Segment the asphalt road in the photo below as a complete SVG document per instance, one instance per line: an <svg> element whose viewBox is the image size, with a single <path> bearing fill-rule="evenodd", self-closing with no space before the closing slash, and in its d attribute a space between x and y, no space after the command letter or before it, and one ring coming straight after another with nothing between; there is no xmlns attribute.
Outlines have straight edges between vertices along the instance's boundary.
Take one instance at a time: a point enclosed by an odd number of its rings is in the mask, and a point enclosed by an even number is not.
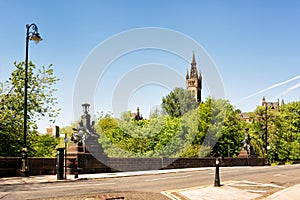
<svg viewBox="0 0 300 200"><path fill-rule="evenodd" d="M99 199L105 199L103 195L108 195L111 199L115 198L136 199L168 199L160 193L163 191L171 191L175 192L184 189L212 185L214 184L215 168L203 168L203 170L153 175L147 175L127 177L86 180L80 180L68 182L41 183L37 184L4 185L0 187L0 191L8 194L1 199L79 199L86 199L90 198ZM276 166L272 167L268 166L260 167L232 167L220 168L220 176L221 184L230 186L260 194L264 197L287 187L300 183L300 165L292 165L290 166Z"/></svg>

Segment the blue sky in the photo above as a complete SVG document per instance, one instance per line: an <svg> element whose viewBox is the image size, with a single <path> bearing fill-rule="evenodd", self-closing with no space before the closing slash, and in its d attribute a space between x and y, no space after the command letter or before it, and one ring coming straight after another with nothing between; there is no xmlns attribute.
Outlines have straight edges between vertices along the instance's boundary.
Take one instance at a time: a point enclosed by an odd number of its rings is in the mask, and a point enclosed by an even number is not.
<svg viewBox="0 0 300 200"><path fill-rule="evenodd" d="M273 0L257 1L178 1L161 1L157 0L147 1L114 0L110 1L91 0L83 1L76 0L72 1L20 1L12 0L8 1L0 0L0 19L1 23L0 40L0 82L7 80L13 68L13 61L24 61L25 51L25 24L34 22L38 25L39 31L44 40L38 46L31 42L29 58L39 66L53 64L56 75L61 79L57 85L59 105L62 109L62 114L56 121L57 125L62 126L68 125L75 120L73 113L73 97L74 85L81 66L93 50L104 41L119 33L133 29L147 27L154 27L170 29L186 35L194 40L204 48L216 65L223 82L226 97L235 107L245 111L251 111L261 103L262 96L266 96L267 101L276 101L283 98L286 102L299 101L300 84L300 60L299 56L300 48L300 1L279 1ZM94 104L95 112L107 112L112 111L111 98L115 85L127 72L144 63L159 63L169 66L184 78L177 84L185 88L184 81L186 69L190 67L189 62L166 52L154 50L144 50L131 53L123 56L114 62L99 81L95 94ZM151 108L161 103L161 97L167 95L170 89L154 84L144 86L133 92L128 104L128 109L134 111L137 106L141 106L141 111L144 116L148 116ZM40 131L44 131L49 124L44 120L40 125ZM209 93L204 86L203 94L205 98ZM196 61L200 64L199 57L196 51Z"/></svg>

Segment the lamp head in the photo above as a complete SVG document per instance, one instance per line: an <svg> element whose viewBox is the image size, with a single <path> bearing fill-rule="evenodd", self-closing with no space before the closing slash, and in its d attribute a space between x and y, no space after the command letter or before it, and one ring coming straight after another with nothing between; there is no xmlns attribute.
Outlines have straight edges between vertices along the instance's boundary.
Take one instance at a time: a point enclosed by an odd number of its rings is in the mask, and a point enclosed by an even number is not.
<svg viewBox="0 0 300 200"><path fill-rule="evenodd" d="M29 37L29 40L31 40L35 42L37 45L40 41L44 40L40 37L39 33L36 32L32 34L33 35Z"/></svg>

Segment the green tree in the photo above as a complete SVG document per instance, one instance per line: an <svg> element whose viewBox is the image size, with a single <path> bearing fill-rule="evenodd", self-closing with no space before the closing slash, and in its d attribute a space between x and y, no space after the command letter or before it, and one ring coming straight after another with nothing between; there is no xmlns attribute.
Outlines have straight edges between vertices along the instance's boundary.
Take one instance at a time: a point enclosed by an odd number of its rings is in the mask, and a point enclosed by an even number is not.
<svg viewBox="0 0 300 200"><path fill-rule="evenodd" d="M238 155L241 147L242 135L243 137L242 131L244 127L244 123L239 120L240 110L236 110L227 100L219 99L216 100L211 98L209 98L200 104L198 108L188 113L182 117L184 126L183 129L187 133L186 138L193 142L191 144L181 156L184 157L194 157L217 156L228 156L228 145L229 147L229 154L234 157Z"/></svg>
<svg viewBox="0 0 300 200"><path fill-rule="evenodd" d="M153 112L151 114L150 112L150 117L148 118L157 118L161 116L162 116L162 112L163 111L159 110L159 108L155 108Z"/></svg>
<svg viewBox="0 0 300 200"><path fill-rule="evenodd" d="M56 146L58 145L58 141L59 139L47 134L42 134L44 135L38 134L34 134L31 139L30 142L31 143L30 146L32 146L32 152L30 152L32 156L37 157L52 157L56 155Z"/></svg>
<svg viewBox="0 0 300 200"><path fill-rule="evenodd" d="M288 104L281 106L279 114L277 118L276 125L276 132L270 134L269 131L270 128L268 128L268 139L270 147L269 154L270 161L289 162L295 160L300 159L300 102L293 102Z"/></svg>
<svg viewBox="0 0 300 200"><path fill-rule="evenodd" d="M154 117L147 120L142 120L138 121L125 118L119 119L113 118L109 115L101 118L96 127L97 133L100 133L100 140L106 152L110 156L149 157L157 157L161 156L174 157L192 157L215 156L227 156L228 152L228 145L230 145L230 155L235 156L239 153L241 146L241 141L243 137L243 125L239 118L240 111L235 109L227 100L216 100L209 98L198 107L187 112L182 117L162 116Z"/></svg>
<svg viewBox="0 0 300 200"><path fill-rule="evenodd" d="M163 116L156 118L152 118L148 120L129 120L131 121L113 118L110 116L105 116L99 120L96 126L96 130L100 135L99 139L106 153L110 156L146 157L169 156L174 156L177 152L181 150L180 146L182 142L182 130L180 125L181 119L168 116Z"/></svg>
<svg viewBox="0 0 300 200"><path fill-rule="evenodd" d="M209 97L208 99L200 104L198 108L191 111L186 114L182 117L182 124L183 132L184 130L186 136L186 140L190 141L189 144L191 144L187 147L185 149L180 156L183 157L200 157L207 156L210 152L209 148L204 146L203 147L203 142L209 128L211 122L212 116L212 112L211 105L212 101Z"/></svg>
<svg viewBox="0 0 300 200"><path fill-rule="evenodd" d="M216 104L221 113L221 115L223 119L224 120L221 128L219 133L217 133L218 137L218 141L217 142L213 148L211 155L214 156L218 156L227 157L228 155L234 157L238 156L239 153L241 149L241 143L243 139L243 130L245 126L241 120L240 119L240 110L236 110L228 101L224 100L217 100L218 104Z"/></svg>
<svg viewBox="0 0 300 200"><path fill-rule="evenodd" d="M281 122L278 117L280 113L268 106L267 107L263 106L259 106L253 111L255 112L250 113L250 118L252 123L249 126L249 131L251 138L251 142L254 148L255 154L261 157L265 157L266 155L266 151L267 145L271 145L270 144L272 138L276 135L278 130L278 126L280 126ZM266 130L267 131L267 140L266 138ZM267 144L266 143L266 139L267 141L268 144Z"/></svg>
<svg viewBox="0 0 300 200"><path fill-rule="evenodd" d="M162 107L164 112L169 115L173 117L178 117L182 116L189 111L194 109L197 108L198 104L195 99L191 91L188 91L182 88L175 88L174 90L170 92L167 96L162 98Z"/></svg>
<svg viewBox="0 0 300 200"><path fill-rule="evenodd" d="M23 143L23 118L24 114L23 110L24 106L24 92L25 62L15 62L14 64L16 69L12 73L10 78L4 83L5 87L0 97L0 152L0 156L20 156ZM52 88L59 79L54 74L52 66L37 68L32 62L28 62L28 94L27 119L28 131L27 133L28 143L33 145L28 145L29 149L28 156L34 156L34 145L31 141L36 135L37 126L36 122L43 117L48 117L49 121L54 121L60 110L56 109L57 99L53 96L56 89ZM44 148L49 148L46 144Z"/></svg>
<svg viewBox="0 0 300 200"><path fill-rule="evenodd" d="M130 111L125 112L121 113L121 119L128 122L129 121L132 119L132 112Z"/></svg>

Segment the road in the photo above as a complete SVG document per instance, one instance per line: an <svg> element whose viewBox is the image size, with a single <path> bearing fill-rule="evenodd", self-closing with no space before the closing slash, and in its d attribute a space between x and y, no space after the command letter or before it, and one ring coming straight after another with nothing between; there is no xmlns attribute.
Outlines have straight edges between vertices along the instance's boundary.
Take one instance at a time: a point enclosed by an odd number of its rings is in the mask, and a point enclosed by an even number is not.
<svg viewBox="0 0 300 200"><path fill-rule="evenodd" d="M14 185L4 185L0 187L0 192L4 192L7 194L1 199L68 199L85 199L89 197L99 197L98 199L105 194L109 194L121 197L126 197L126 199L168 199L160 193L163 191L171 191L175 192L182 189L213 185L215 173L215 168L204 168L197 171L192 171L154 175L146 175L127 177L99 179L55 182L53 183L26 184ZM220 176L221 184L230 186L260 194L264 197L287 187L300 183L300 165L291 165L289 166L275 166L253 167L228 167L220 168Z"/></svg>

